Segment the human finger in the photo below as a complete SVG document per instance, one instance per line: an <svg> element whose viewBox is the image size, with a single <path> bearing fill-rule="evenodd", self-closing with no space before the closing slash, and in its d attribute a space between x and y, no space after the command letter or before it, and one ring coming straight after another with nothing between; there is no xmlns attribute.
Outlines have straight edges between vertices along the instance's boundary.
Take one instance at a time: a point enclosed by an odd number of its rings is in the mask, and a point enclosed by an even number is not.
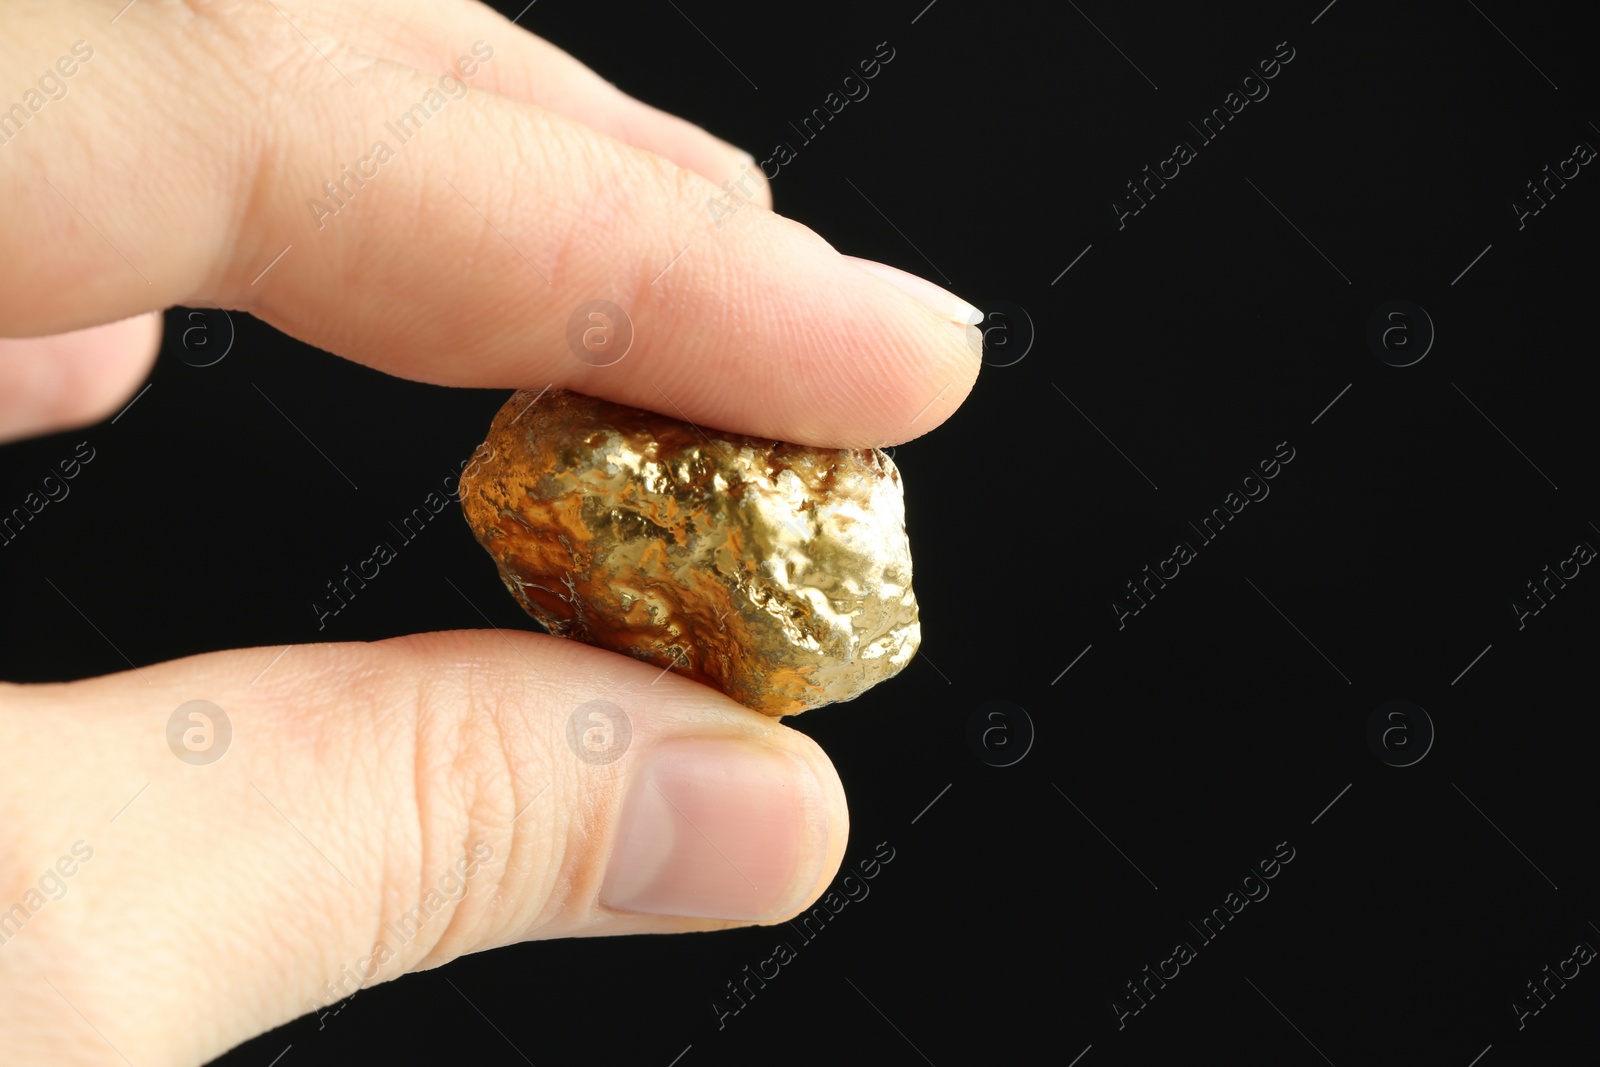
<svg viewBox="0 0 1600 1067"><path fill-rule="evenodd" d="M214 653L66 685L0 686L0 810L27 812L0 829L0 907L0 978L0 1029L23 1062L77 1062L63 1050L106 1053L102 1040L135 1063L201 1063L251 1036L371 985L476 951L528 939L707 930L787 920L817 898L839 868L849 831L843 789L829 760L811 740L698 684L625 657L549 636L457 631L364 644L304 645ZM196 1016L196 989L205 987L206 1011ZM55 871L41 893L39 870Z"/></svg>

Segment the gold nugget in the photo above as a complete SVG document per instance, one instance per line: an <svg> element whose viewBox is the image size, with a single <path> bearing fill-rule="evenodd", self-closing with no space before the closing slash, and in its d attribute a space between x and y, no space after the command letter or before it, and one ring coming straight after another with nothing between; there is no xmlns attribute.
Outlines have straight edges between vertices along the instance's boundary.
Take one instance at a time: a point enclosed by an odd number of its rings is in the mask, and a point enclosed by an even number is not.
<svg viewBox="0 0 1600 1067"><path fill-rule="evenodd" d="M561 390L519 392L497 413L486 444L491 457L468 470L459 492L468 523L495 561L507 589L549 632L627 654L715 687L746 706L775 717L855 697L904 668L918 649L920 633L899 472L882 451L820 449L707 430L669 417Z"/></svg>

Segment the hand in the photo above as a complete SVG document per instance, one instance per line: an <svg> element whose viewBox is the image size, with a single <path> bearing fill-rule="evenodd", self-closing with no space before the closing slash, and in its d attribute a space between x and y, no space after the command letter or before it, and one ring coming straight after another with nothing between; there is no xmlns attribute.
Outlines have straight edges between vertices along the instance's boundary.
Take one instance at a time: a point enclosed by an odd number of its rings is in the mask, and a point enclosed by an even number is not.
<svg viewBox="0 0 1600 1067"><path fill-rule="evenodd" d="M979 367L975 310L926 281L842 256L810 230L769 212L770 192L744 154L692 125L630 99L568 56L480 6L458 0L373 4L57 1L8 7L0 77L0 335L0 387L0 441L85 424L117 410L147 374L159 341L159 309L174 305L241 308L310 343L393 374L444 385L511 388L552 383L733 431L841 448L897 443L937 425L966 397ZM785 920L813 902L840 867L849 826L843 789L829 760L809 739L700 686L624 657L542 635L451 632L360 643L219 652L70 684L0 687L0 1029L9 1063L200 1063L254 1035L374 983L520 939L717 929ZM565 336L572 309L597 298L626 308L636 336L626 359L603 368L575 359ZM166 731L176 708L199 698L226 709L232 736L223 760L201 768L174 760ZM579 759L566 740L571 711L597 698L624 709L633 733L626 754L610 764ZM222 723L182 717L176 735L202 754Z"/></svg>

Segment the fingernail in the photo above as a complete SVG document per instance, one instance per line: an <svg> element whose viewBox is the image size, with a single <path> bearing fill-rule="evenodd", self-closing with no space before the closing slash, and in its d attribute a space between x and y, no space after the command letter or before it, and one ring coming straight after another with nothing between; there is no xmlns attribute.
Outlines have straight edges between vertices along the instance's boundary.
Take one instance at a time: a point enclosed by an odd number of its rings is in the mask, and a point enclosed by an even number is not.
<svg viewBox="0 0 1600 1067"><path fill-rule="evenodd" d="M600 902L607 907L646 913L714 919L757 921L778 919L804 905L820 878L829 843L828 818L821 784L803 759L781 750L741 739L673 739L654 746L633 773L600 893Z"/></svg>
<svg viewBox="0 0 1600 1067"><path fill-rule="evenodd" d="M765 174L756 157L747 151L740 149L736 149L742 161L741 176L748 173L760 186L766 186L770 189L770 181ZM742 190L740 195L745 195Z"/></svg>
<svg viewBox="0 0 1600 1067"><path fill-rule="evenodd" d="M850 256L845 256L860 268L894 285L926 305L936 313L962 328L974 328L983 321L984 315L980 309L942 288L920 277L882 263Z"/></svg>

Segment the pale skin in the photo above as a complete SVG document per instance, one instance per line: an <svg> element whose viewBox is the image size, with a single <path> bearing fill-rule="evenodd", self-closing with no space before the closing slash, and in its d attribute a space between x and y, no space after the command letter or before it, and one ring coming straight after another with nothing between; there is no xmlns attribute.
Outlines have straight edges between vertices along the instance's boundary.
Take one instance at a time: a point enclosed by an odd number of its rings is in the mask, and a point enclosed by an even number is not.
<svg viewBox="0 0 1600 1067"><path fill-rule="evenodd" d="M237 308L338 356L437 386L572 388L732 431L837 448L901 443L940 424L970 392L980 363L968 307L924 282L859 265L807 228L771 212L771 192L742 152L695 126L630 99L567 54L469 0L216 2L9 0L0 37L0 108L23 107L0 137L0 442L91 424L120 409L149 375L167 306ZM7 1064L204 1063L244 1040L332 1001L327 981L372 957L375 935L478 850L468 890L361 980L367 986L511 942L559 937L699 931L786 920L816 901L838 874L849 836L844 788L826 755L805 736L687 680L611 653L531 633L457 631L360 644L296 644L264 673L282 646L212 653L65 684L0 686L0 1034ZM790 883L772 887L758 918L695 918L606 905L602 892L632 783L653 751L737 751L784 752L818 784L803 825L764 836L795 842ZM479 42L493 54L457 80L464 88L330 216L307 206L350 166ZM636 329L633 349L615 366L587 366L566 345L569 313L597 297L625 306ZM164 733L172 710L195 698L226 708L235 735L223 759L199 768L175 759ZM627 709L633 734L626 756L608 764L575 759L565 730L571 709L600 698Z"/></svg>

